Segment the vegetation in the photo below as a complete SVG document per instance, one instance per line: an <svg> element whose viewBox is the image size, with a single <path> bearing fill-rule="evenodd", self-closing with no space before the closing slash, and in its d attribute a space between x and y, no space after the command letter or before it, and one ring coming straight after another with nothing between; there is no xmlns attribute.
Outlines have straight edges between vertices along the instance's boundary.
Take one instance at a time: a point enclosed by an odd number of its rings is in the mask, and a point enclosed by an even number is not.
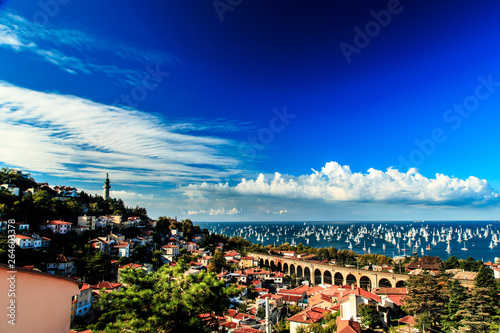
<svg viewBox="0 0 500 333"><path fill-rule="evenodd" d="M361 324L364 326L368 328L372 328L373 329L377 327L379 323L379 316L378 311L376 305L370 304L365 304L363 303L359 305L359 312L361 319Z"/></svg>
<svg viewBox="0 0 500 333"><path fill-rule="evenodd" d="M224 282L218 280L214 274L202 272L195 275L183 275L186 266L181 260L175 267L163 266L156 272L146 274L141 270L125 269L122 273L123 282L127 288L109 294L103 293L98 303L102 310L102 314L93 329L98 331L103 330L107 332L210 332L218 326L217 320L209 317L203 320L200 315L205 314L222 315L229 306L229 297L236 294L236 287L226 287Z"/></svg>

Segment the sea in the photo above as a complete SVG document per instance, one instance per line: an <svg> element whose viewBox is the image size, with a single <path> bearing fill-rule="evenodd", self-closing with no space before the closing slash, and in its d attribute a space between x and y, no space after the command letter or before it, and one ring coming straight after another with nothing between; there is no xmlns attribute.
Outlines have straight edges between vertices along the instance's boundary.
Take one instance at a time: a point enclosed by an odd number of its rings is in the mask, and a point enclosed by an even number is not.
<svg viewBox="0 0 500 333"><path fill-rule="evenodd" d="M441 257L443 261L452 256L462 259L471 258L485 262L493 261L500 256L500 221L370 221L356 222L340 221L334 222L312 221L268 221L266 222L195 222L202 228L207 228L210 232L230 236L240 236L254 243L279 245L287 242L293 245L300 244L315 247L334 247L340 250L351 250L359 254L370 253L394 257L417 254L421 256L425 255Z"/></svg>

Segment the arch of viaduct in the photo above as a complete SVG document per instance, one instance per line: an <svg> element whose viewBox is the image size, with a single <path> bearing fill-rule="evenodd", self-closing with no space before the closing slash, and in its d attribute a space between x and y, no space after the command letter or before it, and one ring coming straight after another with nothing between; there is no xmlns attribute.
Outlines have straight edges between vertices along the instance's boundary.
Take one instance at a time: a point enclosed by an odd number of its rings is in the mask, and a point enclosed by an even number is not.
<svg viewBox="0 0 500 333"><path fill-rule="evenodd" d="M273 256L265 254L250 253L249 255L258 261L260 265L269 267L273 270L277 270L289 275L295 274L299 278L304 278L314 284L351 285L356 284L360 287L367 290L383 287L402 287L405 281L409 278L408 275L385 272L377 272L360 269L335 266L327 264L322 264L282 257Z"/></svg>

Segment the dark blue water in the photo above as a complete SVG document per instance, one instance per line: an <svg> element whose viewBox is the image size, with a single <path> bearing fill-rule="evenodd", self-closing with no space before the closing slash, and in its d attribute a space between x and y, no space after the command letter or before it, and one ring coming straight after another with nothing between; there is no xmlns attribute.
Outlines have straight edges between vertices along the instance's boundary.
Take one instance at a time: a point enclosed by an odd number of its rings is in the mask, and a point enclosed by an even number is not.
<svg viewBox="0 0 500 333"><path fill-rule="evenodd" d="M230 236L242 236L253 243L272 244L278 245L287 242L296 245L300 243L314 247L334 247L341 250L346 249L351 249L358 254L369 253L381 254L392 257L400 255L416 253L421 256L423 251L423 255L439 256L444 260L453 255L461 259L471 257L477 260L493 261L495 257L500 257L500 223L492 221L433 221L425 222L402 221L398 222L195 222L202 228L206 228L213 232ZM448 242L452 250L447 253Z"/></svg>

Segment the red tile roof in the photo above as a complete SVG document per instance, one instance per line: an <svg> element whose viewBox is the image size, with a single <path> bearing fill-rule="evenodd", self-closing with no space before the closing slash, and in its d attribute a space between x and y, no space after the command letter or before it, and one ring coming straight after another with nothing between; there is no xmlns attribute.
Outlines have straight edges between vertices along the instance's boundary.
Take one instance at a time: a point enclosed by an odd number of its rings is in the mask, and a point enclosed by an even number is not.
<svg viewBox="0 0 500 333"><path fill-rule="evenodd" d="M360 288L356 288L356 289L343 292L343 296L337 299L337 302L341 302L349 299L349 295L352 294L363 297L369 299L371 299L379 303L381 302L381 297L373 293L366 291L365 290Z"/></svg>
<svg viewBox="0 0 500 333"><path fill-rule="evenodd" d="M239 313L237 314L233 317L233 318L237 320L256 319L255 318L255 316L253 315L248 314L244 313Z"/></svg>
<svg viewBox="0 0 500 333"><path fill-rule="evenodd" d="M402 318L398 320L398 322L407 324L412 325L416 325L415 317L414 317L410 315L407 316Z"/></svg>
<svg viewBox="0 0 500 333"><path fill-rule="evenodd" d="M113 283L105 281L102 281L97 284L93 285L90 285L92 289L99 289L99 290L103 288L108 289L115 289L121 286L121 284L119 283Z"/></svg>
<svg viewBox="0 0 500 333"><path fill-rule="evenodd" d="M307 323L305 324L315 323L321 320L324 315L329 312L331 312L329 310L316 307L312 307L314 308L308 308L301 312L289 318L289 322L295 321L293 322Z"/></svg>
<svg viewBox="0 0 500 333"><path fill-rule="evenodd" d="M68 222L60 220L53 220L45 224L54 225L72 225L72 223L70 222Z"/></svg>
<svg viewBox="0 0 500 333"><path fill-rule="evenodd" d="M350 320L341 320L338 316L337 323L337 333L361 333L361 330L360 323Z"/></svg>

